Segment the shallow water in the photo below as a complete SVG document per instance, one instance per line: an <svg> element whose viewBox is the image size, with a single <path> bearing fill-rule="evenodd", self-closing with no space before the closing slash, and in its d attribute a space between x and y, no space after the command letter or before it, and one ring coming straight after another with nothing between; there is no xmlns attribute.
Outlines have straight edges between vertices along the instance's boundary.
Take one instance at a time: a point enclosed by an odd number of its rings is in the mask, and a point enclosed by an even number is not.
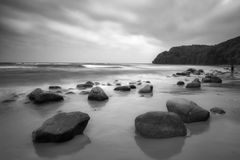
<svg viewBox="0 0 240 160"><path fill-rule="evenodd" d="M0 155L1 159L18 159L22 160L35 159L55 159L66 160L70 159L97 160L147 160L158 159L181 160L204 159L208 160L219 159L228 159L235 160L239 159L240 153L240 144L239 140L240 130L240 101L239 96L240 90L238 77L232 78L225 76L223 85L203 85L201 89L191 90L181 87L175 85L178 80L187 80L189 81L195 77L173 77L169 76L178 71L182 71L192 66L175 66L135 65L119 65L123 68L106 68L102 67L90 68L81 68L76 71L70 70L56 70L52 68L34 68L0 69L1 75L0 82L0 99L1 101L10 94L15 93L22 93L15 102L0 104L0 124L1 128L0 137ZM135 117L148 111L166 111L166 100L176 97L180 97L192 100L204 108L208 110L213 107L221 107L226 111L226 115L217 115L211 114L211 118L207 122L195 123L186 125L190 133L188 137L184 137L165 139L146 139L141 137L135 133L134 122ZM73 140L65 143L55 144L33 144L31 140L31 135L32 131L40 126L46 119L60 111L68 112L73 111L80 111L88 113L91 118L83 135L76 136ZM61 85L64 89L75 88L76 84L87 81L87 80L98 81L102 83L102 87L110 97L108 101L99 103L87 101L87 95L79 95L80 90L72 89L77 94L71 95L65 95L65 102L54 103L38 106L27 102L26 98L26 94L37 87L45 89L50 85ZM113 83L114 79L126 84L131 81L150 80L154 87L154 91L153 95L146 95L143 97L137 93L140 86L128 93L124 93L113 91L114 86L105 86L108 82ZM205 70L210 70L214 68L221 69L223 67L195 66L195 68L201 68Z"/></svg>

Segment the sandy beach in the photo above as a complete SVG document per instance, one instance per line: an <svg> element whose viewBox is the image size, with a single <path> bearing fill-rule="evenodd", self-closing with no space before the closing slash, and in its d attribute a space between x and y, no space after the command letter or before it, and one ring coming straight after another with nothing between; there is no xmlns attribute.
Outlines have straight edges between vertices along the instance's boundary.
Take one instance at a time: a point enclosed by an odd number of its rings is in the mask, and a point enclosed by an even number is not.
<svg viewBox="0 0 240 160"><path fill-rule="evenodd" d="M0 100L3 101L12 94L18 94L16 101L0 104L0 124L1 128L0 139L0 154L2 159L15 160L30 160L51 159L66 160L70 159L75 160L155 160L163 159L170 160L196 160L200 159L211 160L215 159L220 160L237 160L240 156L240 144L239 140L240 130L240 81L239 68L236 69L236 73L233 78L223 66L198 66L174 65L130 64L120 64L116 65L106 64L81 64L81 67L74 65L68 67L64 66L57 66L53 64L48 66L26 65L21 64L19 65L5 65L0 67ZM134 119L139 115L149 111L167 111L166 104L167 100L173 98L185 98L195 102L204 109L209 110L214 107L220 107L226 111L225 115L211 114L209 121L186 124L188 131L188 135L184 137L161 139L151 139L143 138L135 132ZM58 143L36 144L32 142L31 132L39 127L45 120L59 112L70 112L72 111L79 111L87 113L91 118L85 130L83 135L80 135L65 143ZM184 87L176 85L177 81L182 80L187 83L197 77L201 78L201 76L179 77L173 77L172 74L185 70L191 67L209 72L215 69L226 73L218 76L223 80L223 84L202 84L201 89L188 89ZM58 85L63 88L61 93L64 97L64 101L60 102L38 105L29 102L26 95L36 88L41 88L48 91L48 85ZM109 95L109 100L102 102L92 102L87 100L87 95L78 94L82 91L75 88L77 84L86 82L87 81L100 82L100 87ZM122 92L114 91L116 79L123 84L128 84L129 82L141 80L143 84L136 87L137 89L126 92ZM144 81L150 81L153 86L153 94L141 96L137 91L146 84ZM66 95L67 90L76 93ZM109 87L107 83L113 84Z"/></svg>

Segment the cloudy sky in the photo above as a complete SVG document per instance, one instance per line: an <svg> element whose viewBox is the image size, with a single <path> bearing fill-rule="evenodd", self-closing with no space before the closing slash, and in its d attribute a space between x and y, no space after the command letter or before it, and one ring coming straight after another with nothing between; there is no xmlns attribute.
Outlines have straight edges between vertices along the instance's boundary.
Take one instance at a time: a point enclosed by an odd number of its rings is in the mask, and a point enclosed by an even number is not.
<svg viewBox="0 0 240 160"><path fill-rule="evenodd" d="M198 44L214 44L240 35L240 0L0 0L0 61L9 61L26 62L30 61L45 62L110 62L114 63L143 62L151 62L158 53L177 45Z"/></svg>

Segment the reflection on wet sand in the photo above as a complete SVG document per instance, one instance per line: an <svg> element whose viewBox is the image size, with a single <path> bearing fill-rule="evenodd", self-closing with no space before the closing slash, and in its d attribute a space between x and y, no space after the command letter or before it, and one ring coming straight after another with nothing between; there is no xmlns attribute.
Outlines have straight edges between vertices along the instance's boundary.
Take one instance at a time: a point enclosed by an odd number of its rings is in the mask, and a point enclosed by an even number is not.
<svg viewBox="0 0 240 160"><path fill-rule="evenodd" d="M72 154L79 151L85 147L85 146L91 142L88 136L84 135L78 135L80 136L76 136L75 138L68 142L62 143L43 143L37 144L35 143L33 144L36 152L38 156L42 157L55 158L60 157L66 155Z"/></svg>
<svg viewBox="0 0 240 160"><path fill-rule="evenodd" d="M190 136L193 135L198 135L208 131L210 127L210 121L212 120L207 120L209 121L202 122L198 122L186 124L186 126L188 129L189 131L190 129Z"/></svg>
<svg viewBox="0 0 240 160"><path fill-rule="evenodd" d="M139 147L145 154L151 158L158 160L163 159L167 159L180 153L181 153L182 149L184 145L185 137L180 137L165 139L149 139L143 138L137 135L136 134L135 139L136 143Z"/></svg>
<svg viewBox="0 0 240 160"><path fill-rule="evenodd" d="M94 110L98 110L103 107L107 104L108 100L102 101L89 101L88 99L88 102L89 106L93 108Z"/></svg>

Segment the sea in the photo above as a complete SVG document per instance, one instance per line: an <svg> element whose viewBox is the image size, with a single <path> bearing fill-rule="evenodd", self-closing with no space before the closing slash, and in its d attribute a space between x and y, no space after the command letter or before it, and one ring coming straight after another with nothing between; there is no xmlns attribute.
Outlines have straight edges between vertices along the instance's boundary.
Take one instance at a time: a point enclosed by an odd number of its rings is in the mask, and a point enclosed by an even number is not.
<svg viewBox="0 0 240 160"><path fill-rule="evenodd" d="M235 73L231 74L228 65L212 66L188 65L160 65L144 63L121 63L117 64L107 63L34 63L27 62L25 63L0 63L0 159L15 160L40 160L44 159L65 160L165 160L224 160L229 159L234 160L238 160L240 156L240 143L239 139L240 131L240 67L235 65ZM187 137L181 137L162 139L151 139L143 138L135 132L134 120L139 115L151 111L167 111L166 106L166 101L173 98L184 98L193 101L202 107L208 110L214 107L219 107L225 110L227 114L221 115L211 113L209 121L186 124L188 131ZM53 143L37 144L32 142L32 132L39 127L47 119L60 112L72 112L79 111L87 113L91 118L85 130L83 135L78 135L71 140L64 143ZM187 70L188 68L203 69L205 73L213 73L220 77L224 82L220 84L202 84L201 89L189 89L184 86L177 86L176 83L181 80L187 83L198 77L201 80L205 75L178 76L174 76L175 73ZM36 88L41 88L46 91L50 85L57 85L63 88L57 93L64 96L64 101L55 103L51 103L40 105L33 104L28 100L27 95ZM87 100L87 95L80 94L82 90L76 88L77 84L85 83L86 81L98 82L100 87L106 92L109 97L109 101L99 102L92 102ZM131 82L141 82L141 84L129 92L122 92L114 91L117 82L127 86ZM139 94L138 90L147 84L148 80L153 86L153 93L146 95ZM70 91L75 94L65 94Z"/></svg>

